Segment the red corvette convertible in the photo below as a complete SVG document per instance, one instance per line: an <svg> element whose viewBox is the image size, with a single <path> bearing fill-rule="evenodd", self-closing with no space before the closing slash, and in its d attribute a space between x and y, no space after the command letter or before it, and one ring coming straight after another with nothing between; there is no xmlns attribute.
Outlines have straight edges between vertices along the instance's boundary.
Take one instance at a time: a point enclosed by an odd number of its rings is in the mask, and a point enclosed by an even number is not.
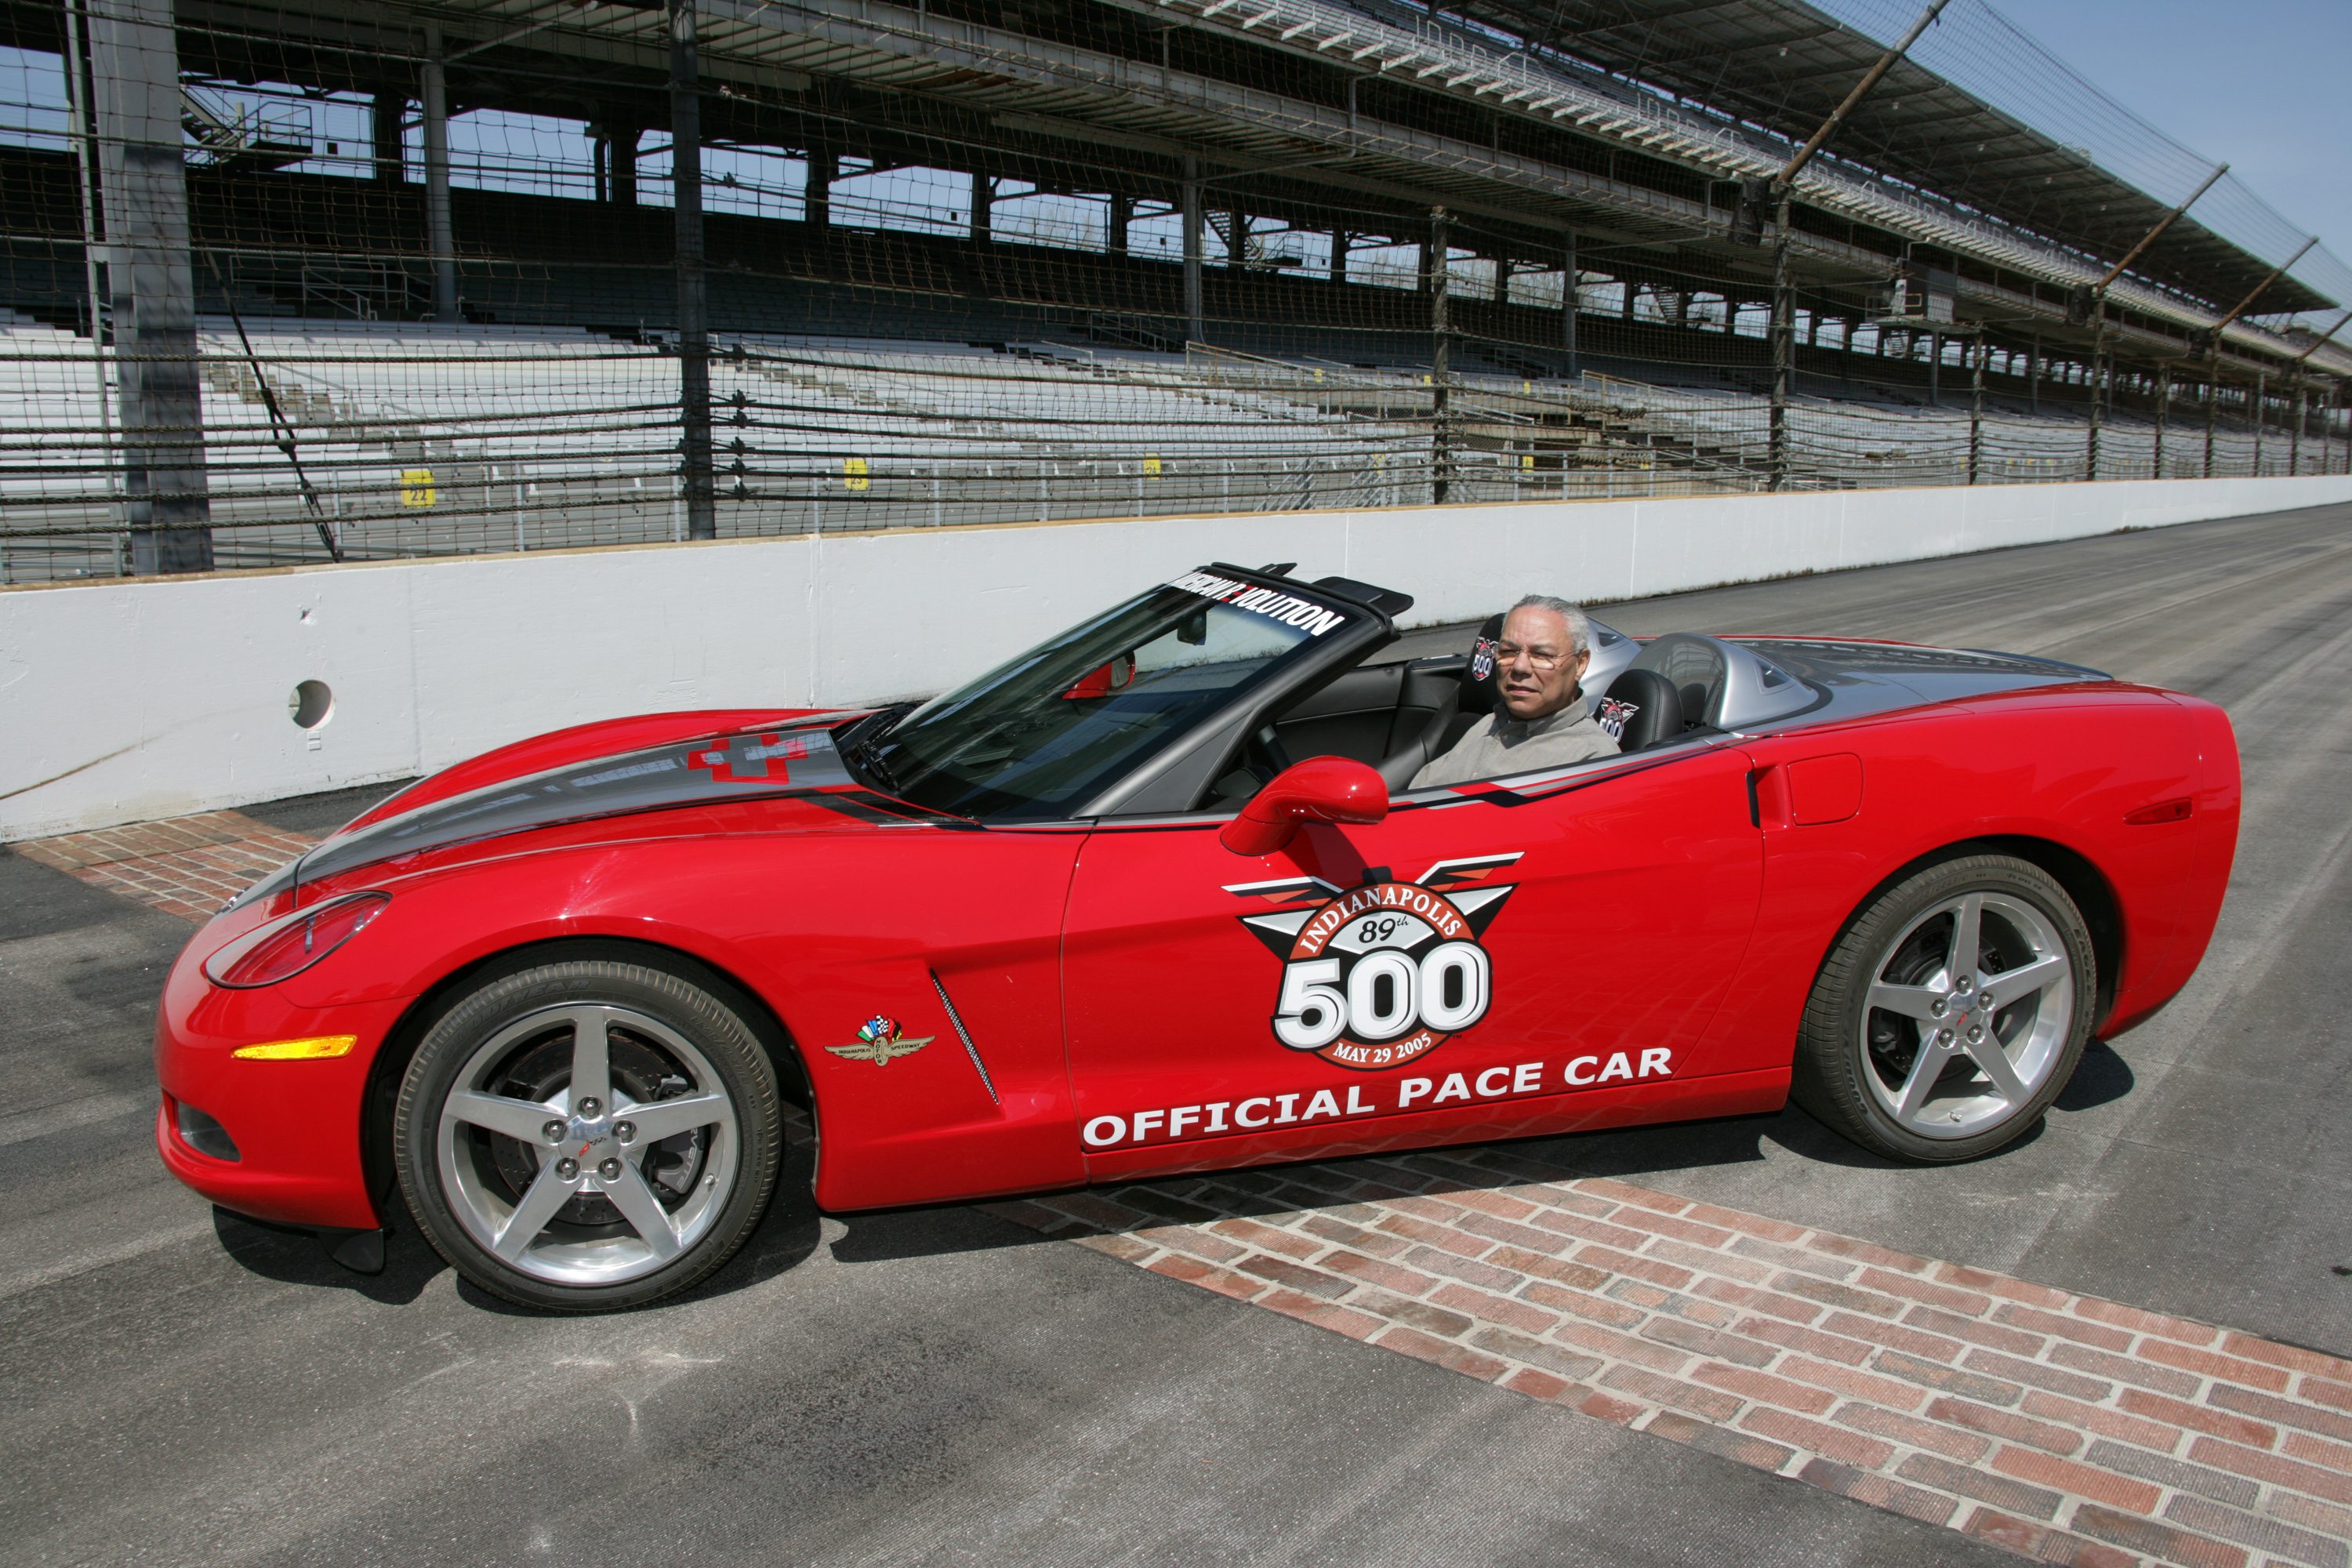
<svg viewBox="0 0 2352 1568"><path fill-rule="evenodd" d="M757 1226L775 1184L790 1100L821 1129L816 1201L850 1210L1379 1150L1777 1110L1789 1098L1881 1156L1932 1163L1983 1155L2028 1130L2069 1079L2091 1032L2129 1028L2180 989L2208 944L2233 855L2241 786L2231 727L2213 705L2037 658L1813 637L1666 635L1641 643L1597 625L1586 684L1622 751L1566 768L1415 792L1409 779L1496 701L1486 650L1381 661L1409 597L1353 580L1213 565L1146 591L930 702L866 712L749 710L653 714L572 729L509 746L410 786L239 897L201 931L173 967L158 1019L159 1150L177 1176L228 1210L321 1231L362 1262L398 1209L467 1278L510 1300L574 1310L644 1303L707 1277Z"/></svg>

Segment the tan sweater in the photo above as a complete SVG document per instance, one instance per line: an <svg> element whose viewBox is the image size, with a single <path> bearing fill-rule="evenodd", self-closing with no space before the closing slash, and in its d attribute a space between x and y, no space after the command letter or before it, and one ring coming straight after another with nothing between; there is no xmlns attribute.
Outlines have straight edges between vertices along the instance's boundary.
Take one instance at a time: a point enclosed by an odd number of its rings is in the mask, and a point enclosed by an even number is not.
<svg viewBox="0 0 2352 1568"><path fill-rule="evenodd" d="M1449 751L1424 765L1413 777L1410 788L1419 789L1536 771L1618 754L1619 744L1601 730L1580 697L1557 714L1527 722L1517 721L1499 710L1468 731Z"/></svg>

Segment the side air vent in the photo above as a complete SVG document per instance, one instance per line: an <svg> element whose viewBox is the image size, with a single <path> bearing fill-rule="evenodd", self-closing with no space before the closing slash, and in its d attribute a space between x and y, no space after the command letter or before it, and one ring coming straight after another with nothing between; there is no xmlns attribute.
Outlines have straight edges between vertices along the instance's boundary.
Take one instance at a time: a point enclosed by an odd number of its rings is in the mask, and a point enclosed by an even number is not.
<svg viewBox="0 0 2352 1568"><path fill-rule="evenodd" d="M934 971L930 977L942 1005L960 1041L964 1047L983 1086L993 1103L1001 1104L1001 1100L974 1042L939 975Z"/></svg>

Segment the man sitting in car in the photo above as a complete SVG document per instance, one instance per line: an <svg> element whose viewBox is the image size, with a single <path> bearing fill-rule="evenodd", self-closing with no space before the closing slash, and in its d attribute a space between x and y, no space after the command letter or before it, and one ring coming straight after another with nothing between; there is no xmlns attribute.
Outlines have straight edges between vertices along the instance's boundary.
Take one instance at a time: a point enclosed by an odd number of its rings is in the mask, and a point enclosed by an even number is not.
<svg viewBox="0 0 2352 1568"><path fill-rule="evenodd" d="M1494 658L1498 710L1464 734L1453 747L1418 770L1409 786L1417 789L1544 769L1618 753L1618 744L1596 723L1582 698L1580 682L1590 660L1590 623L1580 607L1557 597L1532 594L1520 600L1507 616L1498 642L1475 656Z"/></svg>

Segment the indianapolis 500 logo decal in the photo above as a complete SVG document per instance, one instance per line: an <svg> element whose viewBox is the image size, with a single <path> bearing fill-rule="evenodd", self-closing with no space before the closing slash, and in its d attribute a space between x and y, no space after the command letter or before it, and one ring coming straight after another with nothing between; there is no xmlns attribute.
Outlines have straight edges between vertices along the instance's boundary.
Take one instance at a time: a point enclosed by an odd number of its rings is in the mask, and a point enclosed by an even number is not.
<svg viewBox="0 0 2352 1568"><path fill-rule="evenodd" d="M1280 1045L1357 1070L1383 1070L1410 1063L1484 1018L1493 996L1492 962L1480 939L1515 887L1475 885L1521 858L1514 853L1440 861L1412 881L1372 881L1346 891L1313 877L1226 886L1236 896L1296 906L1277 913L1241 916L1241 921L1284 963L1271 1029Z"/></svg>

